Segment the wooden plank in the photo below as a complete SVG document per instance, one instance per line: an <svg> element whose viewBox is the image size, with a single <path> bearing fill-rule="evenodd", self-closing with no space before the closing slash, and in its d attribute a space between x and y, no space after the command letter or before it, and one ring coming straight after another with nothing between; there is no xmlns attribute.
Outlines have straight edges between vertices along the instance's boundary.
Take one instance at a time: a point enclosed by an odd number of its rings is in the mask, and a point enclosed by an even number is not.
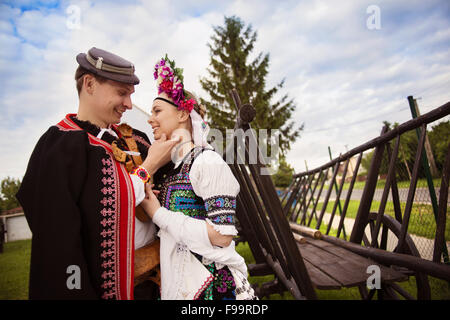
<svg viewBox="0 0 450 320"><path fill-rule="evenodd" d="M402 274L390 268L384 266L369 259L360 256L342 248L333 245L320 240L315 240L309 239L307 244L302 244L299 248L305 260L309 262L333 279L345 287L352 287L361 284L365 284L370 274L367 273L367 267L371 265L379 265L381 280L385 282L394 282L407 280L408 276Z"/></svg>
<svg viewBox="0 0 450 320"><path fill-rule="evenodd" d="M298 246L303 258L312 264L337 282L342 286L347 287L351 287L366 283L368 276L364 269L354 262L350 262L328 252L320 248L314 246L309 243L306 243Z"/></svg>
<svg viewBox="0 0 450 320"><path fill-rule="evenodd" d="M399 282L408 280L408 276L389 267L383 265L371 259L361 256L341 247L332 244L321 240L312 240L308 242L314 246L318 247L345 260L352 261L358 263L363 269L365 273L368 266L372 265L376 265L380 267L381 279L384 282ZM366 274L366 277L369 277L369 274Z"/></svg>
<svg viewBox="0 0 450 320"><path fill-rule="evenodd" d="M339 289L341 288L341 284L336 281L332 278L309 262L309 261L305 260L305 265L314 287L317 289L324 290L334 290Z"/></svg>

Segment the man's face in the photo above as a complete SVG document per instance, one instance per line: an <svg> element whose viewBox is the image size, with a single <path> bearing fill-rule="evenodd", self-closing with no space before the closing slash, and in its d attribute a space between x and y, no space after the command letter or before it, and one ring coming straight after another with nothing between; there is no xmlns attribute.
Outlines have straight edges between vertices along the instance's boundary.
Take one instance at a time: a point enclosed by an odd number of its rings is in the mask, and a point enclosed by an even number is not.
<svg viewBox="0 0 450 320"><path fill-rule="evenodd" d="M119 123L124 112L128 109L132 109L131 94L134 93L134 85L122 83L110 80L102 83L94 79L95 83L92 98L92 110L98 120L107 126L107 125Z"/></svg>

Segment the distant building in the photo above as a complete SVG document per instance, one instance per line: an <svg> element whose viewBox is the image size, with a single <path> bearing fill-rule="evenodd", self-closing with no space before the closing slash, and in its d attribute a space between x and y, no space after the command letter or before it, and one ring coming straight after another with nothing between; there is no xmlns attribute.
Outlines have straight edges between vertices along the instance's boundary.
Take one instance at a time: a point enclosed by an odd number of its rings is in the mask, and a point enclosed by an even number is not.
<svg viewBox="0 0 450 320"><path fill-rule="evenodd" d="M32 235L31 230L30 230L22 208L19 207L14 209L3 212L0 216L1 222L5 226L4 241L9 242L18 240L31 239Z"/></svg>
<svg viewBox="0 0 450 320"><path fill-rule="evenodd" d="M351 158L347 168L346 179L345 177L346 182L350 182L355 172L357 162L359 155L359 153ZM338 170L338 174L336 178L336 182L339 184L341 182L345 167L347 161L343 161L339 166ZM358 174L359 172L360 174L365 171L364 170L360 164L359 170ZM363 181L366 179L362 178L361 179L357 179L357 181Z"/></svg>

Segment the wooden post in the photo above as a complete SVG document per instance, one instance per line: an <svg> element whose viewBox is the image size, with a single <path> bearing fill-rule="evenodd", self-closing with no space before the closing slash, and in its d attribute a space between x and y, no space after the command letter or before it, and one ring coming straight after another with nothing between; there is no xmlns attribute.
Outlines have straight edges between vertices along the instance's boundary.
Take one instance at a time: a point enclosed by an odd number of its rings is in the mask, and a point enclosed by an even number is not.
<svg viewBox="0 0 450 320"><path fill-rule="evenodd" d="M422 164L427 180L428 187L434 215L437 224L438 218L438 203L435 190L431 172L428 161L427 153L423 153L421 158ZM408 100L413 118L417 118L418 116L417 112L418 108L414 98L412 96L408 96ZM444 261L449 262L448 250L446 245L444 245L443 248ZM420 128L416 126L416 132L419 139L421 133ZM425 137L427 137L426 132L425 133Z"/></svg>
<svg viewBox="0 0 450 320"><path fill-rule="evenodd" d="M426 155L428 159L428 162L430 166L432 176L434 177L438 177L438 172L435 161L434 157L429 140L428 135L426 135L425 140L425 147ZM417 100L418 99L412 99L413 105L415 112L415 116L413 113L413 117L415 118L421 115L418 107Z"/></svg>
<svg viewBox="0 0 450 320"><path fill-rule="evenodd" d="M448 146L446 158L444 166L442 172L442 177L440 191L439 204L439 208L438 217L436 223L436 232L434 245L433 260L435 262L440 262L442 253L444 253L444 262L448 264L448 253L446 257L444 251L444 246L446 246L445 238L446 216L448 195L450 175L450 143Z"/></svg>
<svg viewBox="0 0 450 320"><path fill-rule="evenodd" d="M370 209L377 183L378 177L385 145L385 143L381 143L376 146L369 171L366 183L363 192L354 225L350 238L350 241L356 243L361 243L364 233L365 226L367 225ZM384 126L381 132L382 136L387 130L387 126Z"/></svg>

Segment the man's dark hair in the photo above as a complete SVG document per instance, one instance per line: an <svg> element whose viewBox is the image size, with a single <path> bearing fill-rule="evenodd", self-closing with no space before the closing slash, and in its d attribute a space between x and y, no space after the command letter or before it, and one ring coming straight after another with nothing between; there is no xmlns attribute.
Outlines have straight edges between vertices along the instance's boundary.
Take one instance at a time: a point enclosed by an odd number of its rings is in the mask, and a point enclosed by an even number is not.
<svg viewBox="0 0 450 320"><path fill-rule="evenodd" d="M80 66L79 65L75 73L76 86L78 94L79 97L82 87L83 83L83 79L86 74L89 74L93 76L99 83L103 83L109 80L101 76L95 74Z"/></svg>

